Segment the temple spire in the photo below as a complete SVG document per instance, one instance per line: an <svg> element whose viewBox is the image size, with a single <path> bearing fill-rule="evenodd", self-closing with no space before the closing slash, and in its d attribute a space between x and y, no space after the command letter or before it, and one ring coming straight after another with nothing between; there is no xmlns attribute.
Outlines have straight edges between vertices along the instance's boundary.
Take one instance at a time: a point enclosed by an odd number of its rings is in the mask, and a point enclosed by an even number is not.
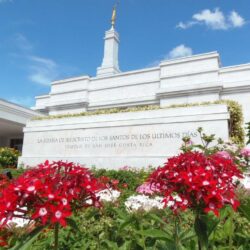
<svg viewBox="0 0 250 250"><path fill-rule="evenodd" d="M111 25L112 25L110 30L106 31L104 39L104 53L103 60L101 66L97 68L97 76L102 76L113 75L119 73L120 73L118 57L119 43L119 36L117 32L115 30L116 19L117 11L117 3L116 3L113 8L111 20Z"/></svg>

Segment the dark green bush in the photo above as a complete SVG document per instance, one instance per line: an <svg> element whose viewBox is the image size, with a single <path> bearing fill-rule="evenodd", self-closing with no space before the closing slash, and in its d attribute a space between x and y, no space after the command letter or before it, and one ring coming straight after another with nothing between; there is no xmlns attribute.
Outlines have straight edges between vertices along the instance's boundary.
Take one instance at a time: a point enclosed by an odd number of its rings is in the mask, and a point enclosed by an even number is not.
<svg viewBox="0 0 250 250"><path fill-rule="evenodd" d="M92 171L96 177L98 177L105 176L111 178L109 179L114 179L119 181L119 185L121 188L123 184L127 184L127 189L132 191L136 191L134 190L145 181L148 176L150 172L150 170L147 171L143 169L135 170L111 170L101 169L97 169L93 168Z"/></svg>
<svg viewBox="0 0 250 250"><path fill-rule="evenodd" d="M248 139L247 144L250 144L250 122L248 123L247 124L247 135Z"/></svg>
<svg viewBox="0 0 250 250"><path fill-rule="evenodd" d="M1 168L12 167L16 167L17 165L19 155L20 157L20 153L19 151L12 148L2 147L4 148L0 148L0 166Z"/></svg>
<svg viewBox="0 0 250 250"><path fill-rule="evenodd" d="M229 128L230 137L231 139L234 143L243 145L245 141L245 135L243 125L243 114L242 107L238 102L231 100L222 100L221 103L223 103L227 104L229 113L230 113Z"/></svg>

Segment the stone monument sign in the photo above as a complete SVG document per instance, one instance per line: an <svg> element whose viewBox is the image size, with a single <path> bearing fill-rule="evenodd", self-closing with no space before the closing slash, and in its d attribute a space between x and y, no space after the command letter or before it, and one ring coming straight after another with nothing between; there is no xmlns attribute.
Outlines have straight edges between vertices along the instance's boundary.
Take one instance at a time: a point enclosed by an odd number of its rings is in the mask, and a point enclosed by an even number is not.
<svg viewBox="0 0 250 250"><path fill-rule="evenodd" d="M31 166L46 160L63 160L72 161L91 166L110 168L118 168L127 165L138 167L145 167L149 165L157 166L164 163L167 157L172 156L178 153L184 136L190 136L193 141L198 142L200 139L196 128L201 127L208 133L214 133L218 136L224 139L228 139L228 122L229 114L225 105L211 105L209 106L203 106L155 110L151 111L135 112L99 115L32 121L28 122L24 131L24 144L22 157L19 160L19 164L23 163Z"/></svg>

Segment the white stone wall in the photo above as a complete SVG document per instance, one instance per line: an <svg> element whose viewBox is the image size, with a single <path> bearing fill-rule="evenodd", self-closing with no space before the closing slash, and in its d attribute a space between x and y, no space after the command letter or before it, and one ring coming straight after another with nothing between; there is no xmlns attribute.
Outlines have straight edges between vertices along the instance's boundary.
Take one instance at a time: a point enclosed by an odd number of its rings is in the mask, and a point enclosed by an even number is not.
<svg viewBox="0 0 250 250"><path fill-rule="evenodd" d="M206 134L215 134L225 140L228 140L228 122L229 114L226 105L210 105L206 106L201 106L182 108L162 109L149 111L112 114L74 117L57 119L28 121L24 130L25 135L22 155L19 159L19 164L33 166L46 160L61 160L70 161L100 168L118 168L127 165L135 167L146 167L149 165L158 166L163 164L167 158L177 154L182 143L182 137L186 136L190 136L195 143L201 143L197 130L198 127L203 127Z"/></svg>
<svg viewBox="0 0 250 250"><path fill-rule="evenodd" d="M250 111L249 107L250 97L250 64L240 65L224 68L220 66L220 58L217 52L209 53L182 58L163 61L156 67L105 76L101 75L94 77L85 76L53 82L51 86L51 92L45 96L37 97L34 109L54 115L58 114L77 113L88 110L118 107L134 106L152 104L159 104L162 106L167 106L173 104L179 104L230 99L238 101L243 107L245 121L250 121Z"/></svg>

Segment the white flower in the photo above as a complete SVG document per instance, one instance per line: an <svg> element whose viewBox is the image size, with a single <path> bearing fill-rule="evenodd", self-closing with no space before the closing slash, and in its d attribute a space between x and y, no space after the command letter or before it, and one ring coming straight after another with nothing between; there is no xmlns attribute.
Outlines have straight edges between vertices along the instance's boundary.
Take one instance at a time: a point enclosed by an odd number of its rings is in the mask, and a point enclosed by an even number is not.
<svg viewBox="0 0 250 250"><path fill-rule="evenodd" d="M27 219L16 217L11 218L13 219L8 220L7 225L7 226L22 227L26 226L27 225L33 221L29 219ZM19 212L15 212L14 215L15 216L23 216L23 213ZM22 210L26 211L28 209L25 207L21 207Z"/></svg>
<svg viewBox="0 0 250 250"><path fill-rule="evenodd" d="M234 154L237 153L237 152L239 149L238 145L235 144L229 141L227 142L225 142L222 144L217 145L217 148L221 151L226 151L234 153Z"/></svg>
<svg viewBox="0 0 250 250"><path fill-rule="evenodd" d="M148 212L149 211L153 209L162 209L164 208L164 204L163 199L164 198L156 196L158 197L151 198L145 195L135 195L131 196L126 200L125 205L127 209L128 212L144 211Z"/></svg>
<svg viewBox="0 0 250 250"><path fill-rule="evenodd" d="M250 176L248 175L244 175L244 178L240 180L241 184L247 189L250 189Z"/></svg>
<svg viewBox="0 0 250 250"><path fill-rule="evenodd" d="M8 224L6 225L10 226L14 225L16 227L23 227L27 225L32 221L28 219L19 218L15 217L14 217L6 223Z"/></svg>
<svg viewBox="0 0 250 250"><path fill-rule="evenodd" d="M120 194L120 192L116 190L109 189L105 189L100 191L95 195L100 198L100 201L110 202L114 202L119 198Z"/></svg>

